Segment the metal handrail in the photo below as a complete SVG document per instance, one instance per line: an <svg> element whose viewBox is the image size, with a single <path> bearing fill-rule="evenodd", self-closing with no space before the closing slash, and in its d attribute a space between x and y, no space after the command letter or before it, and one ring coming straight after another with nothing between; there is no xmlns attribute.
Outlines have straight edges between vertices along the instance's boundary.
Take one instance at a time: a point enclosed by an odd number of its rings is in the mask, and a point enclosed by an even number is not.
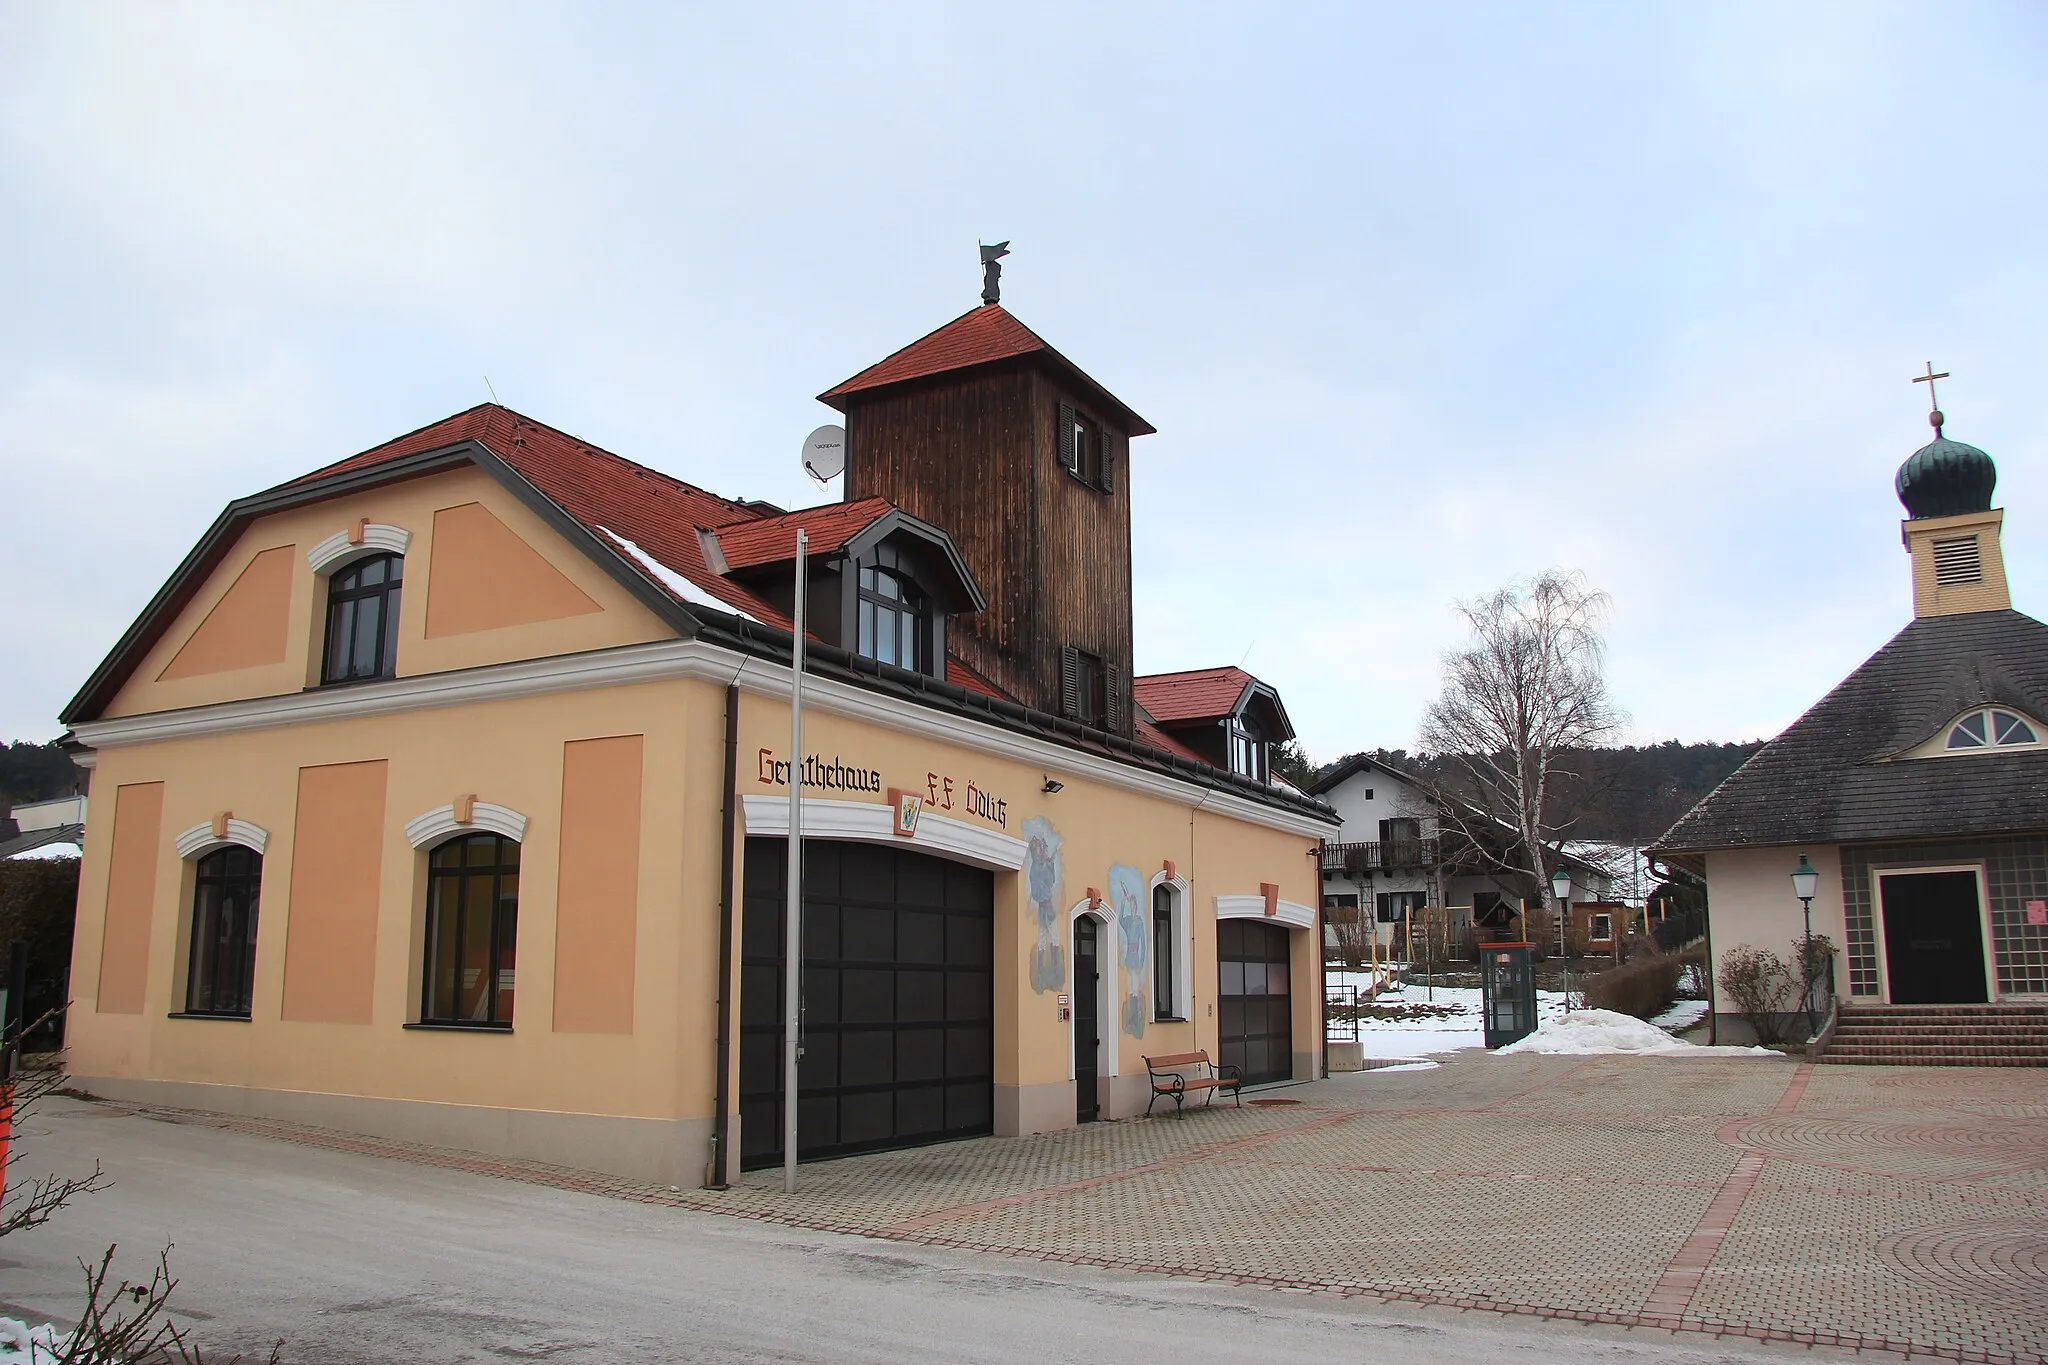
<svg viewBox="0 0 2048 1365"><path fill-rule="evenodd" d="M1415 839L1337 843L1324 845L1322 857L1322 868L1332 870L1363 871L1402 868L1430 868L1441 864L1439 840L1433 836Z"/></svg>

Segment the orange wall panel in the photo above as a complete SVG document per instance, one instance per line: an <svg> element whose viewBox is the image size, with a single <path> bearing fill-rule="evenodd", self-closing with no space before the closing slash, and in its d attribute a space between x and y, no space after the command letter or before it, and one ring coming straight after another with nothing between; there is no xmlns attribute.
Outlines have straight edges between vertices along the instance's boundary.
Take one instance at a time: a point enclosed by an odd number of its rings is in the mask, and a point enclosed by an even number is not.
<svg viewBox="0 0 2048 1365"><path fill-rule="evenodd" d="M429 638L452 636L597 612L603 608L480 502L435 510L425 634Z"/></svg>
<svg viewBox="0 0 2048 1365"><path fill-rule="evenodd" d="M292 854L282 1009L283 1019L351 1023L370 1023L374 983L380 875L386 802L386 760L300 768Z"/></svg>
<svg viewBox="0 0 2048 1365"><path fill-rule="evenodd" d="M296 547L289 545L260 551L250 562L158 676L159 682L279 663L286 659Z"/></svg>
<svg viewBox="0 0 2048 1365"><path fill-rule="evenodd" d="M101 1013L140 1014L143 1010L164 796L163 782L122 785L117 791L96 1009Z"/></svg>
<svg viewBox="0 0 2048 1365"><path fill-rule="evenodd" d="M557 1031L631 1034L634 1022L634 985L644 736L636 735L564 743L555 979L554 1027Z"/></svg>

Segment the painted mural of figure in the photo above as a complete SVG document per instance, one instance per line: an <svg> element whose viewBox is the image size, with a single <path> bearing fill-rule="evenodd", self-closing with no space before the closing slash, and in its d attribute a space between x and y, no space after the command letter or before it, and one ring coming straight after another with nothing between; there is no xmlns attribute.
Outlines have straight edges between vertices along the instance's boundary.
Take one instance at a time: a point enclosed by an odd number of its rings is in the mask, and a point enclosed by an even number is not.
<svg viewBox="0 0 2048 1365"><path fill-rule="evenodd" d="M1063 840L1045 817L1033 817L1025 821L1020 830L1028 845L1025 866L1028 893L1036 920L1037 932L1031 955L1030 981L1034 992L1060 991L1065 985L1065 965L1061 941L1059 897L1062 874L1061 848Z"/></svg>
<svg viewBox="0 0 2048 1365"><path fill-rule="evenodd" d="M1124 995L1121 1014L1123 1031L1133 1038L1143 1038L1148 1015L1148 938L1144 913L1146 890L1144 874L1136 867L1114 863L1108 873L1108 900L1113 912L1118 935L1119 965L1124 977Z"/></svg>

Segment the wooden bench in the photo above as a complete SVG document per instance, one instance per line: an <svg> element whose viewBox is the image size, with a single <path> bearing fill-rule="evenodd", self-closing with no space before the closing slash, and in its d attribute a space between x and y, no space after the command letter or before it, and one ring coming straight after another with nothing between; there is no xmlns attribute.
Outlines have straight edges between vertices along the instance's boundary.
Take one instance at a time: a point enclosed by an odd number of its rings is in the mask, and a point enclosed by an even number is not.
<svg viewBox="0 0 2048 1365"><path fill-rule="evenodd" d="M1216 1091L1228 1091L1236 1097L1238 1106L1242 1107L1242 1082L1240 1069L1233 1065L1217 1065L1204 1050L1187 1053L1145 1057L1152 1094L1147 1110L1148 1117L1159 1098L1170 1098L1176 1103L1176 1117L1184 1117L1184 1106L1189 1094L1207 1092L1205 1104L1212 1103Z"/></svg>

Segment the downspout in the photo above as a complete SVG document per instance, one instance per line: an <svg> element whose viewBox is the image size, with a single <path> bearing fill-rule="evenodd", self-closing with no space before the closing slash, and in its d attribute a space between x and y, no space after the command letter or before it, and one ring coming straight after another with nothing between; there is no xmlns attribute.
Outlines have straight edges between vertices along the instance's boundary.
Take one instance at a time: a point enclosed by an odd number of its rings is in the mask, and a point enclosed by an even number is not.
<svg viewBox="0 0 2048 1365"><path fill-rule="evenodd" d="M1318 844L1307 853L1313 860L1312 880L1315 914L1314 944L1319 976L1319 997L1317 1015L1319 1023L1318 1052L1321 1058L1321 1079L1329 1079L1327 1006L1328 1002L1328 950L1325 937L1327 932L1322 887L1323 857L1327 840L1319 837ZM1364 912L1362 895L1359 913L1362 921Z"/></svg>
<svg viewBox="0 0 2048 1365"><path fill-rule="evenodd" d="M736 681L726 687L720 873L720 917L718 967L718 1013L715 1076L715 1105L712 1166L707 1188L722 1189L729 1187L726 1179L729 1138L731 1019L732 1015L733 905L735 862L737 719L739 691Z"/></svg>

